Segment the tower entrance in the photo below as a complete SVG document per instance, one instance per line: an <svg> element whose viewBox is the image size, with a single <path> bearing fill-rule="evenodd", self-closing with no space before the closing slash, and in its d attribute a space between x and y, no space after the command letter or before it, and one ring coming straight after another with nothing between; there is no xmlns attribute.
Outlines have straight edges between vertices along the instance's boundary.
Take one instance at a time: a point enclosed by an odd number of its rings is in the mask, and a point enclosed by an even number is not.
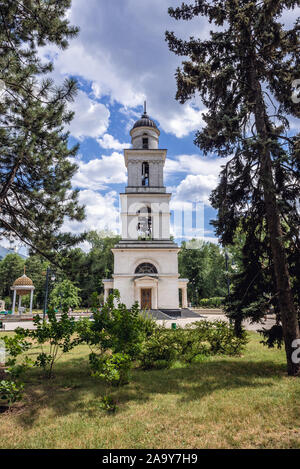
<svg viewBox="0 0 300 469"><path fill-rule="evenodd" d="M152 308L151 296L152 290L147 288L148 289L143 289L145 288L141 289L141 309L144 310L151 310Z"/></svg>

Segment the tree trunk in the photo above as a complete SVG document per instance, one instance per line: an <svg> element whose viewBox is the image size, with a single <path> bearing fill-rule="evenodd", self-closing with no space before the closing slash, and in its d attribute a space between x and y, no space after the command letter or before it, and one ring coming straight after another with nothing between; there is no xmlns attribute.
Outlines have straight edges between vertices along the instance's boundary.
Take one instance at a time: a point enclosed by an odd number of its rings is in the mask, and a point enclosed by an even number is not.
<svg viewBox="0 0 300 469"><path fill-rule="evenodd" d="M255 105L254 113L257 132L261 141L260 170L260 178L263 189L266 214L267 226L270 238L278 299L283 331L287 361L287 366L288 374L294 376L300 376L300 364L293 363L292 358L293 349L292 342L300 337L297 313L294 303L290 282L290 277L285 249L283 241L283 236L280 215L276 197L275 185L273 176L271 155L266 143L268 138L268 123L265 106L261 86L256 73L255 63L253 60L250 73L251 85L253 93Z"/></svg>

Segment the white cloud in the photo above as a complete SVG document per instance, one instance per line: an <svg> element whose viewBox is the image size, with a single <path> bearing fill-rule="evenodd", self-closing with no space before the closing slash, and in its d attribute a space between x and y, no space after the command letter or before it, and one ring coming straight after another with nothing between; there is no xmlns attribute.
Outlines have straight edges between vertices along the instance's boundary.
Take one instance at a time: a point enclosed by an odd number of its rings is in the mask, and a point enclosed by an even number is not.
<svg viewBox="0 0 300 469"><path fill-rule="evenodd" d="M102 148L107 149L122 150L126 148L128 148L132 145L129 143L121 143L111 135L109 134L104 134L102 138L97 139L97 140L99 144Z"/></svg>
<svg viewBox="0 0 300 469"><path fill-rule="evenodd" d="M107 229L114 232L119 232L119 215L117 203L118 199L118 195L114 190L104 195L92 190L83 190L79 192L79 203L86 205L86 219L81 222L66 220L63 227L62 231L76 233L81 233L86 230L102 230Z"/></svg>
<svg viewBox="0 0 300 469"><path fill-rule="evenodd" d="M120 153L114 152L109 156L103 155L101 159L95 159L85 162L81 160L77 163L79 168L72 181L73 187L82 188L86 188L96 190L103 190L107 188L107 185L115 183L125 183L127 179L126 170L123 157Z"/></svg>
<svg viewBox="0 0 300 469"><path fill-rule="evenodd" d="M175 173L187 173L196 175L200 174L206 176L215 175L213 176L218 176L221 170L222 166L224 166L230 158L210 158L199 155L191 154L193 155L183 154L175 157L175 159L166 159L165 172L167 179Z"/></svg>
<svg viewBox="0 0 300 469"><path fill-rule="evenodd" d="M173 199L172 206L176 206L176 203L189 202L204 202L207 206L209 203L209 197L213 189L216 188L218 181L218 177L214 175L188 175L185 179L181 181L178 187L174 188L173 195Z"/></svg>
<svg viewBox="0 0 300 469"><path fill-rule="evenodd" d="M182 108L180 114L175 113L173 117L169 118L169 116L164 117L163 115L161 118L160 123L165 132L173 133L177 138L181 138L187 136L191 132L196 130L200 128L204 125L203 116L204 110L198 111L200 110L196 109L189 104L185 104Z"/></svg>
<svg viewBox="0 0 300 469"><path fill-rule="evenodd" d="M179 173L187 173L186 177L176 186L168 188L168 191L172 192L173 196L171 200L172 208L177 210L181 204L185 202L202 202L209 206L209 198L211 193L217 186L221 169L230 158L209 158L198 155L179 155L173 160L167 158L165 170L166 179L171 181L174 176Z"/></svg>
<svg viewBox="0 0 300 469"><path fill-rule="evenodd" d="M81 77L90 83L96 100L108 95L111 102L117 102L128 109L133 109L147 99L149 114L160 123L162 129L179 137L183 137L201 126L203 107L200 102L190 102L182 106L175 99L176 89L175 72L182 59L170 52L164 39L165 31L175 29L179 36L185 38L193 34L207 37L210 28L205 18L200 18L187 22L175 22L167 13L168 6L177 5L177 0L123 0L116 6L115 2L100 2L96 0L89 0L88 8L85 0L76 0L72 5L69 20L80 27L80 35L70 42L69 48L63 52L52 47L44 49L44 54L51 52L55 68L55 79L64 77L68 75ZM76 135L81 137L85 135L81 128L75 130ZM88 123L85 130L91 128Z"/></svg>
<svg viewBox="0 0 300 469"><path fill-rule="evenodd" d="M90 98L87 94L80 90L71 104L70 106L71 110L75 112L75 116L70 125L69 129L72 135L79 140L83 140L86 137L96 138L104 134L108 128L110 113L106 106Z"/></svg>

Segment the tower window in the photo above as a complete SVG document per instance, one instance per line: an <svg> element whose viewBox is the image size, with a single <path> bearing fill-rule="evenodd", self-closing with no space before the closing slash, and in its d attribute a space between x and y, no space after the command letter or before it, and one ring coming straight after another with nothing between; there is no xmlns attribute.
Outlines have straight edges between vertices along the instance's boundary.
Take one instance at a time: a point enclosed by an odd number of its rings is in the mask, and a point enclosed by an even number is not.
<svg viewBox="0 0 300 469"><path fill-rule="evenodd" d="M143 139L143 149L148 149L149 147L149 141L147 137L146 137L144 138Z"/></svg>
<svg viewBox="0 0 300 469"><path fill-rule="evenodd" d="M152 225L151 208L149 207L143 207L142 209L137 212L138 218L137 230L139 238L142 239L148 239L152 238Z"/></svg>
<svg viewBox="0 0 300 469"><path fill-rule="evenodd" d="M146 162L145 161L142 165L142 186L149 186L149 164Z"/></svg>
<svg viewBox="0 0 300 469"><path fill-rule="evenodd" d="M136 268L135 273L136 274L156 274L158 273L156 268L153 264L149 263L142 263Z"/></svg>

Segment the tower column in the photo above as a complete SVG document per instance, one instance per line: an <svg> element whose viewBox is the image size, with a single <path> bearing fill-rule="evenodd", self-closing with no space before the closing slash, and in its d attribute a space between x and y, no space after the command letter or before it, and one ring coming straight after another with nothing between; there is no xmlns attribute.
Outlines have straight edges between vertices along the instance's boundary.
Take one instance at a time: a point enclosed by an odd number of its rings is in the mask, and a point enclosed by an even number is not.
<svg viewBox="0 0 300 469"><path fill-rule="evenodd" d="M15 314L16 296L16 290L14 290L13 297L12 313L13 314Z"/></svg>
<svg viewBox="0 0 300 469"><path fill-rule="evenodd" d="M188 309L187 293L187 287L186 285L182 287L181 286L182 296L182 308L186 309L187 307Z"/></svg>
<svg viewBox="0 0 300 469"><path fill-rule="evenodd" d="M32 314L33 300L33 289L31 290L30 299L30 314Z"/></svg>

